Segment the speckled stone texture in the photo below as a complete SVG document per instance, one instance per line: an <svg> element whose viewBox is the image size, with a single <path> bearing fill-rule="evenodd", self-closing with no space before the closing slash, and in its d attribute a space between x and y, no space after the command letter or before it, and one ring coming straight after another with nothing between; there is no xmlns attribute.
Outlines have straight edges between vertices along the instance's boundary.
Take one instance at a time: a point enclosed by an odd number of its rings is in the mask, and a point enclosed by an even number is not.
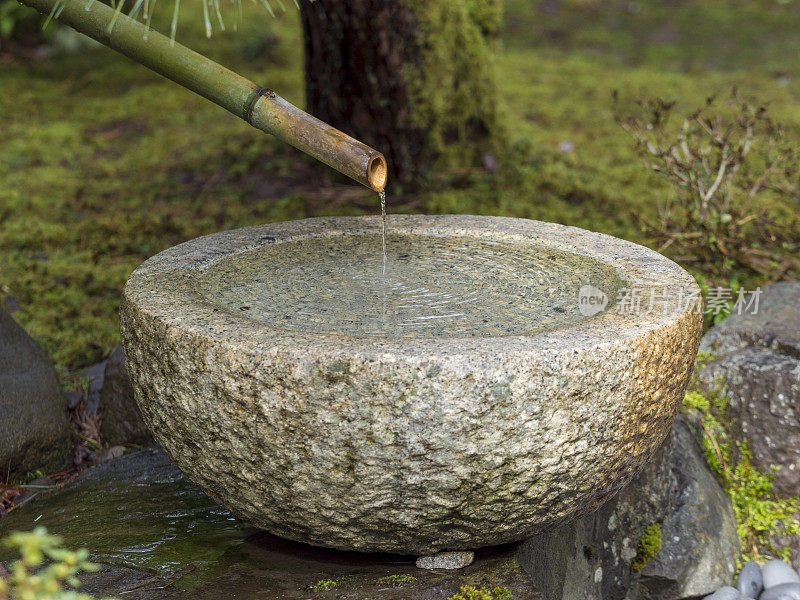
<svg viewBox="0 0 800 600"><path fill-rule="evenodd" d="M698 290L692 278L676 264L650 250L612 237L558 225L511 218L456 216L394 216L389 228L411 234L484 236L489 239L519 239L592 256L613 265L620 277L641 293L644 311L620 314L613 306L575 325L529 335L463 338L368 338L277 329L219 308L197 291L204 269L231 254L305 237L379 233L382 221L374 217L315 219L240 229L193 240L152 257L134 272L124 290L121 314L123 340L136 396L145 421L177 466L209 495L255 525L287 538L334 548L424 554L510 542L591 511L630 480L665 439L681 402L697 349L702 319L682 299Z"/></svg>

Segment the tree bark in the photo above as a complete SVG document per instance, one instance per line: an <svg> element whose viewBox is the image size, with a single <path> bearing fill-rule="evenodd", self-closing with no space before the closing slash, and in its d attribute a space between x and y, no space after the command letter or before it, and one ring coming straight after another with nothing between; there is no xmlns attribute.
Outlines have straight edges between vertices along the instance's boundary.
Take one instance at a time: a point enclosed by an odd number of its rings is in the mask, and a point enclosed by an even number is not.
<svg viewBox="0 0 800 600"><path fill-rule="evenodd" d="M496 90L493 63L493 47L500 21L500 0L318 0L301 4L305 43L307 109L317 117L374 146L387 156L392 180L418 184L434 165L462 167L480 164L483 154L494 151L498 132Z"/></svg>

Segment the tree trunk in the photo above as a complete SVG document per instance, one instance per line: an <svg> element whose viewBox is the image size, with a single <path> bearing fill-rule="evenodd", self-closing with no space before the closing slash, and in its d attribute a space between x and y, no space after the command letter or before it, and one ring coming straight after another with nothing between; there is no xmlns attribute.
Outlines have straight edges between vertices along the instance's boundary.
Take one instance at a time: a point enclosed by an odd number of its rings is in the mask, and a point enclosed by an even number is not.
<svg viewBox="0 0 800 600"><path fill-rule="evenodd" d="M493 58L493 48L501 17L500 0L318 0L301 4L306 53L306 93L309 112L375 147L387 156L392 180L417 184L428 174L431 166L464 167L480 164L483 154L495 152L498 134L497 104Z"/></svg>

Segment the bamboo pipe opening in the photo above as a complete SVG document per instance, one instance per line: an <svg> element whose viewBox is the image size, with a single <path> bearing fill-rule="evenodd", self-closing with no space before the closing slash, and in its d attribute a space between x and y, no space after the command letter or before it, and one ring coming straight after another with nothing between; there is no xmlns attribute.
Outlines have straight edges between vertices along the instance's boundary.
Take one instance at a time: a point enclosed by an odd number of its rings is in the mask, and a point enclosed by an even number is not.
<svg viewBox="0 0 800 600"><path fill-rule="evenodd" d="M388 168L387 163L383 155L378 153L370 159L367 169L367 175L368 181L373 190L377 192L383 192L387 183L388 175Z"/></svg>

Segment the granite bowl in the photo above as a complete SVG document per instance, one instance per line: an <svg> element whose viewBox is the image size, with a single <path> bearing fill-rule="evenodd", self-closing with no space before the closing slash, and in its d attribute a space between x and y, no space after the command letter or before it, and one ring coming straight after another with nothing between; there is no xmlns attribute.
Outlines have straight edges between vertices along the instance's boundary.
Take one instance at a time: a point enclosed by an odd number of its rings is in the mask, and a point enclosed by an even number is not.
<svg viewBox="0 0 800 600"><path fill-rule="evenodd" d="M132 274L124 290L121 309L122 336L137 402L152 434L187 477L217 501L256 526L289 539L338 549L419 554L492 545L518 540L591 511L630 480L663 442L680 407L695 357L703 320L694 300L699 292L693 278L673 262L649 249L605 235L565 226L522 219L466 216L392 216L389 221L390 239L422 247L434 243L502 244L524 255L527 249L559 264L544 276L570 282L554 296L564 306L511 313L505 329L420 330L407 335L360 329L358 323L304 317L303 288L292 280L317 248L380 240L381 220L375 217L321 218L245 228L195 239L153 256ZM280 294L293 293L300 304L266 297L262 313L230 297L230 288L246 284L268 269ZM558 262L561 256L589 265L586 281ZM506 276L475 277L506 286ZM528 267L504 271L512 279L527 273Z"/></svg>

